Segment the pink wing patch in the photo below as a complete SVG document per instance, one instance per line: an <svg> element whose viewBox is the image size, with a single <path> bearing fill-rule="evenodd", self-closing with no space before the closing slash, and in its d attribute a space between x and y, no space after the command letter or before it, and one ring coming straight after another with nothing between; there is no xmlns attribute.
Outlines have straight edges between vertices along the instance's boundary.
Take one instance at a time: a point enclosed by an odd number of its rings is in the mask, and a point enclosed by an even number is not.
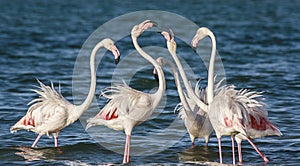
<svg viewBox="0 0 300 166"><path fill-rule="evenodd" d="M101 116L99 117L106 120L110 120L118 118L117 108L116 107L113 111L101 112L99 116Z"/></svg>
<svg viewBox="0 0 300 166"><path fill-rule="evenodd" d="M230 127L233 126L233 123L231 119L230 121L228 117L225 117L224 120L226 127Z"/></svg>
<svg viewBox="0 0 300 166"><path fill-rule="evenodd" d="M260 119L257 120L253 115L250 114L251 126L253 129L260 130L272 129L274 129L273 125L263 116L259 115L256 117Z"/></svg>
<svg viewBox="0 0 300 166"><path fill-rule="evenodd" d="M35 127L35 123L34 119L30 117L28 119L27 117L25 118L24 119L23 123L25 126L30 125L34 127Z"/></svg>

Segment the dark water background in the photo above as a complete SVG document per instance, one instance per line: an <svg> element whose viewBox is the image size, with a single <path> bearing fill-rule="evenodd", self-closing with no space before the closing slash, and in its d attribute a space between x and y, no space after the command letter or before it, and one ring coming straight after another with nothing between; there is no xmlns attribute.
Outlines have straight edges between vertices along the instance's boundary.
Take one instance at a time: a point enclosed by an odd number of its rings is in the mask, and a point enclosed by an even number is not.
<svg viewBox="0 0 300 166"><path fill-rule="evenodd" d="M60 135L60 148L53 148L53 140L43 136L38 145L38 149L29 148L37 135L23 130L12 135L8 129L20 118L24 115L27 109L27 103L37 96L31 90L36 83L37 78L48 84L51 79L57 85L60 80L63 95L70 101L77 97L72 96L72 78L74 65L79 51L87 38L100 26L111 19L127 13L139 10L161 10L175 13L183 16L201 26L208 26L217 36L217 46L226 72L227 84L234 84L240 88L248 88L258 91L264 91L270 120L279 127L284 136L279 137L268 137L255 140L255 142L271 161L268 165L298 165L300 161L300 126L299 119L300 101L300 60L299 56L300 50L300 2L295 0L279 1L268 0L264 1L174 1L170 2L150 1L32 1L11 0L9 1L0 1L0 77L1 81L0 96L0 123L1 127L0 140L0 164L21 165L86 165L117 164L122 162L122 155L97 143L91 136L87 134L79 120L62 131ZM134 155L138 148L132 150L131 164L186 164L186 162L218 162L217 140L212 136L208 149L204 147L204 142L201 138L196 141L196 145L193 149L186 133L179 141L175 140L171 147L159 149L159 140L153 143L159 152L148 155ZM133 135L142 139L144 135L142 131L150 133L165 127L177 118L173 110L178 101L176 90L171 88L167 90L168 100L164 111L156 117L136 128ZM156 85L149 67L137 74L129 85L141 90L154 88ZM254 165L263 165L262 160L248 143L243 143L243 157L245 164ZM228 138L223 138L223 155L225 163L231 163L231 153L230 142ZM98 79L97 92L109 84L111 78L104 73L97 73ZM121 53L126 51L128 45L133 49L129 39L119 43ZM174 87L173 78L167 74L167 86ZM124 138L120 144L111 145L122 149L124 142ZM189 54L181 53L182 57L188 60ZM201 72L198 77L206 77L206 72ZM134 146L142 148L146 146L142 143ZM192 69L199 70L196 65ZM120 134L123 139L122 132L114 132Z"/></svg>

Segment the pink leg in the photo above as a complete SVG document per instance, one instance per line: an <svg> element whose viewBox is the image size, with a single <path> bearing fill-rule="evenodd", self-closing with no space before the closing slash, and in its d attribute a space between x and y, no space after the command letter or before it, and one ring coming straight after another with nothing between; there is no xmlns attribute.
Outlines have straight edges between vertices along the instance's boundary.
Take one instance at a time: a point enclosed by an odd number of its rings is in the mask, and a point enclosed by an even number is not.
<svg viewBox="0 0 300 166"><path fill-rule="evenodd" d="M238 145L238 150L239 160L239 164L242 164L242 156L241 143L237 143Z"/></svg>
<svg viewBox="0 0 300 166"><path fill-rule="evenodd" d="M58 136L54 137L55 145L55 147L58 147L58 137L56 137Z"/></svg>
<svg viewBox="0 0 300 166"><path fill-rule="evenodd" d="M258 148L248 137L247 139L248 141L253 147L257 152L263 159L265 162L269 162L269 160L267 158Z"/></svg>
<svg viewBox="0 0 300 166"><path fill-rule="evenodd" d="M43 134L39 134L35 140L31 147L33 148L37 146L36 145L41 137L42 135Z"/></svg>
<svg viewBox="0 0 300 166"><path fill-rule="evenodd" d="M222 160L222 156L221 143L221 138L218 138L219 154L220 161L221 165L223 163Z"/></svg>
<svg viewBox="0 0 300 166"><path fill-rule="evenodd" d="M233 165L235 165L235 149L234 140L234 136L231 136L232 144L232 157Z"/></svg>
<svg viewBox="0 0 300 166"><path fill-rule="evenodd" d="M206 139L205 137L206 147L208 147L208 145L209 137L207 137Z"/></svg>
<svg viewBox="0 0 300 166"><path fill-rule="evenodd" d="M126 140L124 153L123 164L131 162L130 161L130 142L131 136L130 135L126 135Z"/></svg>
<svg viewBox="0 0 300 166"><path fill-rule="evenodd" d="M54 146L57 147L58 147L58 136L59 132L55 133L53 133L54 141Z"/></svg>

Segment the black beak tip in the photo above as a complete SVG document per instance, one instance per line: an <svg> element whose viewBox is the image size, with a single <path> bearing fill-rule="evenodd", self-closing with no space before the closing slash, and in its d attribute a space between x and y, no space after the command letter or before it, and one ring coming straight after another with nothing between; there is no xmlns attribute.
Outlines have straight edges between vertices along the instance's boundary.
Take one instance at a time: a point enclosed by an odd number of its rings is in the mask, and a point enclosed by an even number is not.
<svg viewBox="0 0 300 166"><path fill-rule="evenodd" d="M197 47L192 47L193 50L196 54L197 52Z"/></svg>
<svg viewBox="0 0 300 166"><path fill-rule="evenodd" d="M115 64L118 64L120 59L120 58L119 56L116 60L115 58Z"/></svg>
<svg viewBox="0 0 300 166"><path fill-rule="evenodd" d="M158 74L154 74L154 77L157 82L159 82Z"/></svg>
<svg viewBox="0 0 300 166"><path fill-rule="evenodd" d="M153 27L158 27L158 23L154 21L151 20L150 22L153 24Z"/></svg>

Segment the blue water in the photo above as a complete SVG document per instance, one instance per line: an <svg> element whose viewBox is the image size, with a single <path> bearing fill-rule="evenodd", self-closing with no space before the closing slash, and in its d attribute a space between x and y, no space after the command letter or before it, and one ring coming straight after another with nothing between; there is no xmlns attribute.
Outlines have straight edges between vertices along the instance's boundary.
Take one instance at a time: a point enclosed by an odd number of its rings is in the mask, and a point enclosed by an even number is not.
<svg viewBox="0 0 300 166"><path fill-rule="evenodd" d="M1 88L0 99L0 126L2 130L0 134L0 164L21 165L89 165L118 164L122 162L122 153L125 137L122 131L116 132L105 127L100 127L101 132L97 138L85 131L83 125L78 121L66 128L60 133L59 142L60 148L53 148L53 139L43 136L36 149L29 148L37 135L31 132L23 131L11 134L9 128L20 118L25 114L28 108L27 103L38 96L29 90L37 86L36 77L48 85L52 80L57 86L60 81L63 95L70 101L79 102L85 98L73 95L72 83L74 68L79 52L90 35L100 26L110 20L127 13L144 10L158 10L170 12L180 15L190 20L199 26L209 27L216 34L218 51L225 69L226 80L228 84L233 84L240 88L247 88L257 91L263 91L269 114L269 119L280 129L284 136L265 137L254 141L270 160L269 165L298 165L300 161L300 129L299 125L300 95L300 54L300 4L297 0L279 1L268 0L264 1L174 1L170 2L150 1L129 1L125 2L113 1L29 1L11 0L9 1L0 1L0 60L1 64L0 69ZM135 128L132 138L132 152L131 164L136 165L148 164L153 165L160 163L164 165L175 164L181 165L195 163L206 165L212 164L219 161L218 156L217 142L215 136L210 139L209 148L205 148L203 139L197 139L195 147L191 147L189 137L173 110L179 100L176 91L173 78L170 73L166 73L167 85L165 108L156 110L154 116L148 121ZM101 89L110 85L115 66L112 62L112 57L103 58L98 68L96 97L98 105L92 105L92 108L102 108L105 102L102 98L97 97ZM148 92L153 90L158 85L153 78L151 65L138 70L128 83L134 88ZM190 64L197 77L207 77L204 65L200 63L201 59L190 58L193 51L185 45L179 42L178 51L181 57ZM246 141L243 145L243 158L245 164L254 165L263 165L263 161ZM126 55L134 50L128 35L116 43L122 55L121 60L125 65ZM165 46L158 34L147 33L139 41L150 47L153 44ZM231 163L231 155L230 138L223 137L223 157L225 163ZM136 22L132 20L128 20L117 27L109 27L121 29L127 25L133 26ZM97 114L90 108L84 116L92 116ZM171 124L175 125L177 130L167 128ZM190 30L183 24L182 32ZM151 136L156 135L158 139L154 140ZM94 127L91 131L98 129Z"/></svg>

